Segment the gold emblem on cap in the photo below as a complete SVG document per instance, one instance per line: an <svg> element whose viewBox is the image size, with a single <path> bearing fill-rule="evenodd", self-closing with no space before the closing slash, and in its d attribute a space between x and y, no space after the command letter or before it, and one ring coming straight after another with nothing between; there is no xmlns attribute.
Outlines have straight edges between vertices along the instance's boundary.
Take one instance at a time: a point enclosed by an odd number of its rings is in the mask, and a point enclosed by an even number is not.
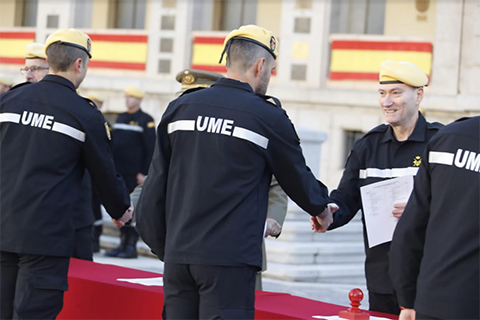
<svg viewBox="0 0 480 320"><path fill-rule="evenodd" d="M274 37L272 36L270 40L270 47L273 52L275 52L276 46L276 41Z"/></svg>
<svg viewBox="0 0 480 320"><path fill-rule="evenodd" d="M191 84L195 82L195 77L192 75L188 73L183 77L183 82L187 84Z"/></svg>

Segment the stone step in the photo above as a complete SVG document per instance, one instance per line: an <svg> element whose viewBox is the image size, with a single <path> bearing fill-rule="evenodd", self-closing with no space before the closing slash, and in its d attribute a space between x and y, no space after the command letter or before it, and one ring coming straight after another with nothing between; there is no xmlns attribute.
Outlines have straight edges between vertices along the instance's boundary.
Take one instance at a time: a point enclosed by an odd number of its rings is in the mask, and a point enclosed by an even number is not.
<svg viewBox="0 0 480 320"><path fill-rule="evenodd" d="M356 242L358 241L363 243L363 231L361 221L353 221L337 229L323 233L314 233L311 229L310 222L308 219L303 221L290 220L286 220L283 226L281 235L277 240L292 242Z"/></svg>
<svg viewBox="0 0 480 320"><path fill-rule="evenodd" d="M363 263L343 264L315 265L293 265L273 263L268 263L267 269L262 276L268 278L287 281L302 282L325 283L336 283L357 285L365 285L364 268Z"/></svg>
<svg viewBox="0 0 480 320"><path fill-rule="evenodd" d="M311 243L278 241L278 240L266 238L266 249L268 262L297 265L306 264L328 264L351 263L363 263L365 259L363 242L343 242L339 243L331 242L317 242Z"/></svg>

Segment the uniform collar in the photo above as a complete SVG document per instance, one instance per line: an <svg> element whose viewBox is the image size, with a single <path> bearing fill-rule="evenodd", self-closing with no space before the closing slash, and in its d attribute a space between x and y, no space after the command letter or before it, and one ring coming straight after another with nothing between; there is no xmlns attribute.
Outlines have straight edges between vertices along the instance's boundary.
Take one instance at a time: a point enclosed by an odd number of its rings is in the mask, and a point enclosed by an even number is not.
<svg viewBox="0 0 480 320"><path fill-rule="evenodd" d="M218 80L211 86L224 86L236 88L248 91L254 93L253 89L251 87L248 83L242 82L234 79L228 78L222 78Z"/></svg>
<svg viewBox="0 0 480 320"><path fill-rule="evenodd" d="M414 130L407 140L405 141L416 141L421 142L426 141L427 122L423 115L419 112L419 117L415 126ZM396 141L397 141L392 128L389 124L386 133L385 131L384 137L381 142Z"/></svg>
<svg viewBox="0 0 480 320"><path fill-rule="evenodd" d="M47 74L41 81L53 82L56 83L61 84L69 88L73 91L76 92L76 89L73 83L67 79L61 76L51 74Z"/></svg>

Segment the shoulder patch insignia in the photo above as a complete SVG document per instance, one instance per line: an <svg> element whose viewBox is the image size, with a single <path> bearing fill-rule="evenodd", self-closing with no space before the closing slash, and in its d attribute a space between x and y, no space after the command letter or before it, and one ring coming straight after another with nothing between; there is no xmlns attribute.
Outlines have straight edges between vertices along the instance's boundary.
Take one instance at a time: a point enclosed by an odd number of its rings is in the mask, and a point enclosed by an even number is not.
<svg viewBox="0 0 480 320"><path fill-rule="evenodd" d="M152 121L150 122L148 122L147 125L148 128L154 128L155 127L155 123Z"/></svg>
<svg viewBox="0 0 480 320"><path fill-rule="evenodd" d="M111 140L111 137L110 128L107 122L104 123L104 124L106 132L106 133L108 140Z"/></svg>
<svg viewBox="0 0 480 320"><path fill-rule="evenodd" d="M419 167L422 161L422 158L420 156L416 156L415 158L414 156L413 162L413 166L415 167Z"/></svg>

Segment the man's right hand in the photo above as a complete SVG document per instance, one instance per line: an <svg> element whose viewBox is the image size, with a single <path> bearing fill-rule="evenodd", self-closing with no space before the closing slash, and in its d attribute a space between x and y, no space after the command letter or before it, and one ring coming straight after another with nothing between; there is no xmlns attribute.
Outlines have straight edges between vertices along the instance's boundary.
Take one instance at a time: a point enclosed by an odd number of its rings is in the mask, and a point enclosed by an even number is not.
<svg viewBox="0 0 480 320"><path fill-rule="evenodd" d="M132 204L119 219L112 219L113 222L116 227L120 228L124 226L125 224L126 223L132 219L133 215L134 208Z"/></svg>
<svg viewBox="0 0 480 320"><path fill-rule="evenodd" d="M340 209L337 205L333 203L329 203L327 207L320 215L313 217L310 218L311 222L312 229L314 232L323 233L327 231L329 226L333 223L333 213Z"/></svg>
<svg viewBox="0 0 480 320"><path fill-rule="evenodd" d="M406 309L402 309L399 316L399 320L415 320L416 318L416 313L414 309L410 309L404 308Z"/></svg>

